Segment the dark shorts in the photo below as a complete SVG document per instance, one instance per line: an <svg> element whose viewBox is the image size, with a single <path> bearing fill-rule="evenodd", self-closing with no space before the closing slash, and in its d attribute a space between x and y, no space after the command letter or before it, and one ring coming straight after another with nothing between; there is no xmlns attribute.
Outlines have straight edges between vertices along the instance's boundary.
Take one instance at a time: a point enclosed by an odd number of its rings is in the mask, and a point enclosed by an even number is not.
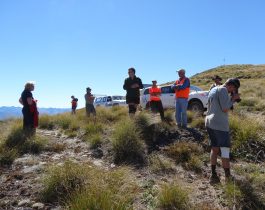
<svg viewBox="0 0 265 210"><path fill-rule="evenodd" d="M96 111L93 104L86 104L86 113L88 114L92 113L95 114L96 112Z"/></svg>
<svg viewBox="0 0 265 210"><path fill-rule="evenodd" d="M140 97L126 97L126 102L127 104L131 103L138 104L140 103Z"/></svg>
<svg viewBox="0 0 265 210"><path fill-rule="evenodd" d="M208 127L206 127L209 137L209 143L211 147L230 147L230 136L228 131L221 131L212 129Z"/></svg>

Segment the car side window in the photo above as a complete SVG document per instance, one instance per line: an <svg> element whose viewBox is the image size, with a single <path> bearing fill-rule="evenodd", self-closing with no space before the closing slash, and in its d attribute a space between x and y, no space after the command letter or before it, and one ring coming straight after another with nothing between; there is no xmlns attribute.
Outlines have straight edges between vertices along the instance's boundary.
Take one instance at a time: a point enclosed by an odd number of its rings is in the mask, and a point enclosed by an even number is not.
<svg viewBox="0 0 265 210"><path fill-rule="evenodd" d="M107 101L107 97L104 97L103 100L103 102L106 102Z"/></svg>
<svg viewBox="0 0 265 210"><path fill-rule="evenodd" d="M144 94L145 95L149 94L149 89L145 89Z"/></svg>
<svg viewBox="0 0 265 210"><path fill-rule="evenodd" d="M172 86L166 86L161 88L161 93L164 94L174 93L174 90L170 87Z"/></svg>

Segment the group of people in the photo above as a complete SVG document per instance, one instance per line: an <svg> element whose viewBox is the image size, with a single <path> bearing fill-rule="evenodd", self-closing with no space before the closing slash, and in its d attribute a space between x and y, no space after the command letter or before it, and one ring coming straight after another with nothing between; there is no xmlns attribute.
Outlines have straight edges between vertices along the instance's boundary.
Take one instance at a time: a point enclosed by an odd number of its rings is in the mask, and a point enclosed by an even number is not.
<svg viewBox="0 0 265 210"><path fill-rule="evenodd" d="M94 96L91 92L92 89L89 87L87 87L86 90L86 94L84 96L86 104L85 109L86 107L86 116L88 116L88 117L92 114L94 116L96 116L96 110L93 103L94 103L95 96L94 98ZM75 114L76 114L77 103L78 99L73 96L71 96L72 100L71 102L72 106L72 112L70 113Z"/></svg>
<svg viewBox="0 0 265 210"><path fill-rule="evenodd" d="M210 160L211 164L211 172L210 183L217 183L221 181L216 172L217 157L220 153L222 161L222 166L224 169L226 181L231 179L230 166L230 149L231 145L230 140L229 129L228 112L233 106L234 103L241 99L238 93L238 89L240 86L240 82L238 78L233 78L229 79L222 85L222 78L216 74L212 79L215 83L210 88L208 98L208 107L205 120L205 124L209 137L209 144L211 148ZM177 71L179 78L172 86L175 91L176 104L175 102L176 109L175 112L176 123L178 127L187 128L187 115L188 101L190 90L190 80L185 75L185 69L181 69ZM136 111L137 107L140 102L140 91L143 87L141 79L135 76L135 68L129 68L128 71L129 77L125 79L123 87L127 92L126 97L126 101L128 105L130 115L134 115ZM162 120L164 120L164 111L160 96L161 96L161 89L157 85L157 81L152 79L152 86L149 90L150 98L150 107L153 112L159 112Z"/></svg>
<svg viewBox="0 0 265 210"><path fill-rule="evenodd" d="M216 76L212 79L216 82L211 86L208 97L208 107L205 119L205 124L209 137L209 144L211 148L210 160L211 164L211 173L210 182L213 183L221 182L216 172L217 158L220 153L222 162L226 180L231 179L229 155L230 155L230 147L231 147L229 131L228 112L236 101L241 100L237 90L240 86L240 81L236 78L229 79L222 85L221 81L222 77ZM188 101L190 90L190 82L189 78L185 76L185 69L181 69L177 71L179 78L171 87L175 91L176 105L175 117L177 126L183 128L187 128L187 113ZM23 107L22 111L23 115L23 128L28 135L31 135L35 133L35 129L38 125L38 114L36 102L33 97L32 92L35 86L33 82L27 82L19 100ZM126 102L128 105L129 115L134 116L140 101L140 89L143 89L142 80L134 74L136 73L135 68L129 68L128 71L129 77L125 79L123 89L126 90ZM159 112L162 120L164 120L164 111L160 96L161 96L161 90L159 86L157 86L157 81L153 79L152 85L149 89L151 110L154 112ZM91 115L96 116L96 111L93 104L95 98L91 92L91 88L87 87L85 96L86 106L86 115L89 116ZM78 99L71 95L72 101L72 114L75 114Z"/></svg>

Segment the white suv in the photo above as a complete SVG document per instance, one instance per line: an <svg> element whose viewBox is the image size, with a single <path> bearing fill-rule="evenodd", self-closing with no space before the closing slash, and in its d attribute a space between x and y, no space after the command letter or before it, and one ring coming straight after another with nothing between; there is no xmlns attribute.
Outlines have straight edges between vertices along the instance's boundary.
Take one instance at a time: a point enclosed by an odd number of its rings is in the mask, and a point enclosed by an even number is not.
<svg viewBox="0 0 265 210"><path fill-rule="evenodd" d="M198 87L190 85L190 92L188 100L188 110L189 110L197 112L203 112L207 109L208 95L208 91L204 91ZM171 85L168 85L164 86L160 86L161 90L161 99L163 106L163 108L175 108L175 92L171 87ZM144 108L148 109L150 107L149 102L149 96L150 98L149 92L149 88L151 87L146 88L141 90L140 103L141 107Z"/></svg>
<svg viewBox="0 0 265 210"><path fill-rule="evenodd" d="M124 96L115 95L113 96L104 96L96 97L94 100L94 106L103 106L107 107L116 106L126 106L126 101Z"/></svg>

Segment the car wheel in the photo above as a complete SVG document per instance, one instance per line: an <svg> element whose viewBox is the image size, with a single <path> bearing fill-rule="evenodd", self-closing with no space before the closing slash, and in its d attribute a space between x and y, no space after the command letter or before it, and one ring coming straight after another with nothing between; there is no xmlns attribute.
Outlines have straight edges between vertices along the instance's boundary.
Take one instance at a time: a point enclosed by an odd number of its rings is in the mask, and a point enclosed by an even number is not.
<svg viewBox="0 0 265 210"><path fill-rule="evenodd" d="M201 102L196 100L197 101L191 101L188 106L188 110L193 111L191 112L196 112L202 114L203 114L204 110L203 105Z"/></svg>

